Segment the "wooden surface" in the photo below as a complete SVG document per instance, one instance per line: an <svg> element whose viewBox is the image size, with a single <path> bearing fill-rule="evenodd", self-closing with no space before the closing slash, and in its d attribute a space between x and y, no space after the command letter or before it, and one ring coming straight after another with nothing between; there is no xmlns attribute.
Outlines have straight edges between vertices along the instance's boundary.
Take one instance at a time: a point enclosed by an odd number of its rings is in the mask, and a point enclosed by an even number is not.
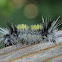
<svg viewBox="0 0 62 62"><path fill-rule="evenodd" d="M0 52L0 62L45 62L45 61L48 61L50 59L54 58L54 57L57 57L60 56L59 60L61 57L62 56L62 43L57 43L57 44L51 43L51 42L48 42L48 43L40 43L35 45L31 45L26 47L20 47L20 46L17 46L17 48L13 46L8 47L0 50L1 52ZM5 50L6 52L3 52ZM8 50L8 51L7 50ZM10 51L9 51L10 50ZM2 52L2 53L1 53ZM54 60L54 59L53 60ZM51 60L50 61L51 61Z"/></svg>

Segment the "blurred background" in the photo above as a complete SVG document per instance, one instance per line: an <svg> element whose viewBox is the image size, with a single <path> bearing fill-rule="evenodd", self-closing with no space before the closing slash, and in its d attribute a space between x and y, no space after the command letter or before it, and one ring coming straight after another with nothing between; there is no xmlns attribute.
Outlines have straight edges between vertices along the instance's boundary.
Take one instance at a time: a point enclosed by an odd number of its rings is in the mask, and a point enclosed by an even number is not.
<svg viewBox="0 0 62 62"><path fill-rule="evenodd" d="M62 0L0 0L0 26L6 27L7 26L6 23L8 22L16 24L23 24L21 23L25 24L29 24L28 25L41 23L41 20L42 16L46 17L50 17L48 16L52 17L52 21L53 20L55 19L55 21L57 17L60 16L62 17Z"/></svg>
<svg viewBox="0 0 62 62"><path fill-rule="evenodd" d="M7 24L5 23L9 22L15 24L28 24L26 25L38 24L42 23L42 15L45 19L47 17L51 17L53 21L57 19L58 15L59 17L60 15L62 20L62 0L0 0L0 28L2 26L3 27L7 27ZM2 47L2 42L0 45L0 48L4 47L4 44Z"/></svg>

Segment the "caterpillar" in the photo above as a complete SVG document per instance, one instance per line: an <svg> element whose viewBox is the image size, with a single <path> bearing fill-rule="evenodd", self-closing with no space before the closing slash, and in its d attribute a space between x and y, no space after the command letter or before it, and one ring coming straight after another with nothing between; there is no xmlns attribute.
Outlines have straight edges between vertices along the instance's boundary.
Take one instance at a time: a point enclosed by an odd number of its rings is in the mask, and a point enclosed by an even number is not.
<svg viewBox="0 0 62 62"><path fill-rule="evenodd" d="M44 42L57 42L62 41L62 36L61 38L62 34L62 30L61 32L60 29L57 28L62 24L61 20L59 23L59 20L60 16L56 19L58 20L52 21L51 18L46 18L46 21L43 16L42 18L42 23L41 24L37 24L29 26L25 24L20 24L16 25L8 23L7 24L9 28L10 29L0 27L0 42L4 42L4 46L7 47L8 46L17 44L19 42L23 44L31 45L32 44L40 43L41 41L41 43ZM58 39L59 39L59 40L58 41Z"/></svg>

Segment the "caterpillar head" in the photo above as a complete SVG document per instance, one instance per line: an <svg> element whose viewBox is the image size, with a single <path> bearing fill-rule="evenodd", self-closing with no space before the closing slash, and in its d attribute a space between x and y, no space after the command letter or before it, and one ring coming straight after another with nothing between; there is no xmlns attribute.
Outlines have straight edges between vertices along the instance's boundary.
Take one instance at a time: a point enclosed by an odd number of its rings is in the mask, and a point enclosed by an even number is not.
<svg viewBox="0 0 62 62"><path fill-rule="evenodd" d="M18 39L18 32L16 26L12 24L8 23L6 24L8 25L10 30L7 31L10 33L5 34L4 37L4 43L5 47L16 44L18 41L17 37Z"/></svg>
<svg viewBox="0 0 62 62"><path fill-rule="evenodd" d="M9 35L9 30L6 28L4 28L0 27L0 42L3 42L5 46L10 44L8 42L8 41L10 34Z"/></svg>

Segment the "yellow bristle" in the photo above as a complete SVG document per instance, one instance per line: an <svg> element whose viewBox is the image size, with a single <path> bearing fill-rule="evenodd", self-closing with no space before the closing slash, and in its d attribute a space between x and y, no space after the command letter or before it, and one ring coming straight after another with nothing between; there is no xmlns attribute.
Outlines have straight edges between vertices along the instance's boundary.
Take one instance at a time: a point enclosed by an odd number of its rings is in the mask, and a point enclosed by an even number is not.
<svg viewBox="0 0 62 62"><path fill-rule="evenodd" d="M38 29L42 30L43 28L43 27L40 23L40 28Z"/></svg>
<svg viewBox="0 0 62 62"><path fill-rule="evenodd" d="M21 24L19 24L18 26L17 24L17 29L21 29Z"/></svg>
<svg viewBox="0 0 62 62"><path fill-rule="evenodd" d="M23 30L25 28L24 24L22 24L21 27Z"/></svg>
<svg viewBox="0 0 62 62"><path fill-rule="evenodd" d="M28 30L29 27L25 24L24 27L24 29Z"/></svg>
<svg viewBox="0 0 62 62"><path fill-rule="evenodd" d="M38 23L37 25L37 30L41 29L40 28L40 25Z"/></svg>
<svg viewBox="0 0 62 62"><path fill-rule="evenodd" d="M33 26L34 28L35 31L37 28L37 26L36 25Z"/></svg>

